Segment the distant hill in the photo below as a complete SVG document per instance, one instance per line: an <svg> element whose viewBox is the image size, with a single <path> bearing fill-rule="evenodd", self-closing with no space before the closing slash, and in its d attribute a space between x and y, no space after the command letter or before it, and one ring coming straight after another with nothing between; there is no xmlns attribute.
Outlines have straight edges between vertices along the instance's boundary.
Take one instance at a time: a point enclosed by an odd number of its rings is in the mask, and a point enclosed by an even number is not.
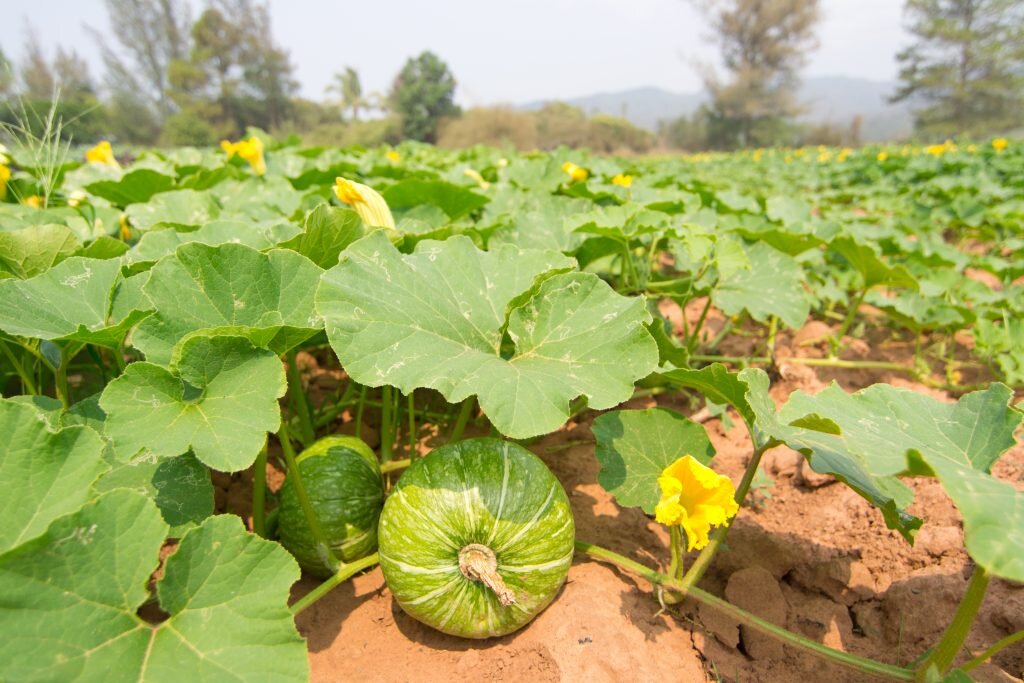
<svg viewBox="0 0 1024 683"><path fill-rule="evenodd" d="M906 105L890 105L886 99L896 90L896 84L842 76L806 77L800 90L799 99L810 109L803 119L812 123L827 122L844 127L849 125L855 115L860 114L864 117L863 134L864 141L882 141L908 136L912 129L912 116ZM564 100L588 113L601 113L624 117L643 128L656 130L658 122L692 114L708 98L704 92L677 93L654 87L648 87L608 93L601 93ZM535 101L521 105L519 109L536 110L543 106L545 101Z"/></svg>

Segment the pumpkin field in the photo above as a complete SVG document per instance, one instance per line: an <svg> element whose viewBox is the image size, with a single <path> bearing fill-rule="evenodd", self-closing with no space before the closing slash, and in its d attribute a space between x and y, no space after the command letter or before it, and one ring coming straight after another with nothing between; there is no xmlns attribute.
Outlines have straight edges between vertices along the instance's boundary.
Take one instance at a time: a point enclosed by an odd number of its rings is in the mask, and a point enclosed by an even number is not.
<svg viewBox="0 0 1024 683"><path fill-rule="evenodd" d="M480 146L457 152L410 141L394 147L311 147L253 130L216 148L146 149L25 144L0 151L0 681L820 681L1016 681L1024 671L1024 142L997 138L910 145L753 149L732 153L615 157L569 149L527 154Z"/></svg>

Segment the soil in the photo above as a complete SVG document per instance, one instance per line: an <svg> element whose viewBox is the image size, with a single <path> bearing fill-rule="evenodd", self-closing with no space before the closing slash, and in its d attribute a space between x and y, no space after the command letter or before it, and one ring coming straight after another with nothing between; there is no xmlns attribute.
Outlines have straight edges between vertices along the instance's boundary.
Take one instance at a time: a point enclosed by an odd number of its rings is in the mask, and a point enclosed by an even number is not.
<svg viewBox="0 0 1024 683"><path fill-rule="evenodd" d="M340 586L297 617L299 630L308 641L312 680L419 681L753 681L854 683L871 678L782 645L692 601L664 611L646 582L610 566L578 558L555 602L520 632L501 638L477 642L446 636L407 617L392 599L378 568ZM767 619L830 646L892 664L909 665L939 638L952 616L973 567L964 550L961 517L933 479L910 480L916 496L910 511L926 520L913 547L885 526L882 515L849 489L811 470L799 454L783 447L767 452L763 466L774 482L753 492L753 505L742 508L719 555L700 586ZM668 532L637 509L620 507L598 484L591 425L597 413L588 410L560 430L528 446L550 466L571 496L578 536L664 571L668 557ZM772 397L781 404L795 390L815 393L834 381L851 392L875 382L887 382L951 401L949 394L935 388L941 377L925 386L891 370L840 370L802 365L786 358L824 356L833 328L816 321L800 331L778 335ZM1024 585L994 579L965 647L975 655L1008 634L1024 629ZM714 468L738 482L752 452L748 435L734 414L731 429L718 418L704 420L717 452ZM912 363L913 345L869 324L857 334L867 342L850 343L845 356ZM977 680L1006 682L1024 679L1024 643L1018 643L971 673ZM1024 490L1024 444L1019 444L994 467L994 474ZM631 401L627 407L641 408L659 404L693 415L702 405L681 393ZM235 512L247 513L244 476L220 483L219 499ZM728 337L720 352L751 354L754 344ZM712 336L724 324L721 314L710 312L705 333ZM305 578L292 591L299 598L318 583ZM704 305L696 301L685 313L692 326ZM351 414L340 417L337 430L352 432ZM272 490L281 483L271 457ZM428 433L419 442L424 451L434 441ZM676 310L674 320L679 327L683 312ZM364 432L375 434L369 419ZM979 375L962 381L987 381Z"/></svg>

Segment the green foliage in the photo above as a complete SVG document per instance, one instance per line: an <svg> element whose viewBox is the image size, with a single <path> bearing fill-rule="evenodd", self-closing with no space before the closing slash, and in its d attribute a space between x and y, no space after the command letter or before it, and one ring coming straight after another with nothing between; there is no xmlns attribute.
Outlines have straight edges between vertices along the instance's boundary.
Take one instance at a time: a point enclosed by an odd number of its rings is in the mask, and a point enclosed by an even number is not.
<svg viewBox="0 0 1024 683"><path fill-rule="evenodd" d="M454 104L455 80L444 61L432 52L427 51L414 58L408 59L392 85L389 100L392 108L401 117L404 136L410 139L431 142L436 140L438 129L441 119L459 114L459 108Z"/></svg>
<svg viewBox="0 0 1024 683"><path fill-rule="evenodd" d="M1020 126L1020 109L1024 104L1024 53L1020 49L1024 36L1024 5L1016 0L907 0L905 11L914 43L899 53L901 87L894 97L897 101L906 100L915 105L916 128L923 133L940 136L958 134L982 135L1002 132Z"/></svg>

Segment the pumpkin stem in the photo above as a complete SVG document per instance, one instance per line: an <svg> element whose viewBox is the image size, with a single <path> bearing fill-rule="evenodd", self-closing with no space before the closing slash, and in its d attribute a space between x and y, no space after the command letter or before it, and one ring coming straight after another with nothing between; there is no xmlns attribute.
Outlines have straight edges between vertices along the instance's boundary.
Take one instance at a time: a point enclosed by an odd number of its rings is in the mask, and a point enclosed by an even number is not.
<svg viewBox="0 0 1024 683"><path fill-rule="evenodd" d="M479 544L469 544L462 549L459 554L459 567L464 576L473 581L480 581L494 592L503 606L510 606L516 602L514 592L507 587L502 578L497 572L497 560L493 551L485 545Z"/></svg>

